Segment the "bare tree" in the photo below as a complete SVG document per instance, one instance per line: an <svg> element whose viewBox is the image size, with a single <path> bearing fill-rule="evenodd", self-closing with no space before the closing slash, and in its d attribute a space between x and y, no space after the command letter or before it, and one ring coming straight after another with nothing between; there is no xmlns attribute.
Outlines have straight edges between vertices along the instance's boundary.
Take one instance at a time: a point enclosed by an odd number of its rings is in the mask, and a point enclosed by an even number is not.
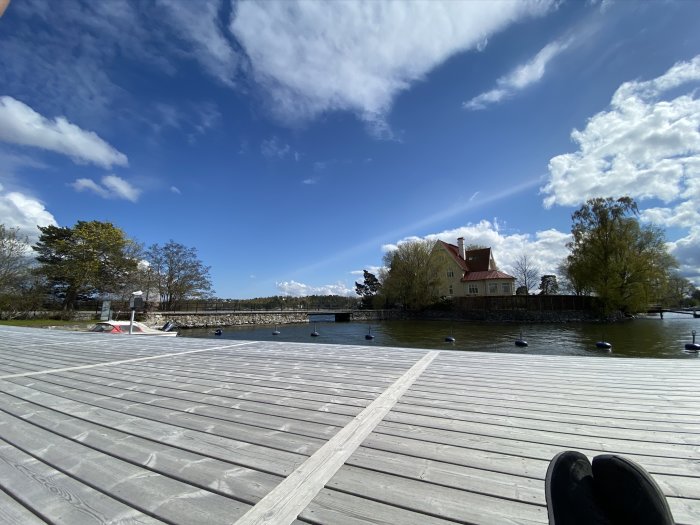
<svg viewBox="0 0 700 525"><path fill-rule="evenodd" d="M18 228L6 228L4 224L0 224L0 292L14 289L28 275L28 255L27 251L29 244L28 239L20 234Z"/></svg>
<svg viewBox="0 0 700 525"><path fill-rule="evenodd" d="M158 288L162 310L172 310L181 300L190 299L209 298L213 292L209 273L210 267L204 265L199 259L195 248L189 248L172 240L162 246L154 244L146 252L146 259L149 264L150 273L149 280L152 275L153 285Z"/></svg>
<svg viewBox="0 0 700 525"><path fill-rule="evenodd" d="M527 292L528 295L531 290L535 289L537 285L537 281L539 273L539 269L534 264L527 254L522 254L515 262L513 266L516 279L516 283L518 287L523 287Z"/></svg>

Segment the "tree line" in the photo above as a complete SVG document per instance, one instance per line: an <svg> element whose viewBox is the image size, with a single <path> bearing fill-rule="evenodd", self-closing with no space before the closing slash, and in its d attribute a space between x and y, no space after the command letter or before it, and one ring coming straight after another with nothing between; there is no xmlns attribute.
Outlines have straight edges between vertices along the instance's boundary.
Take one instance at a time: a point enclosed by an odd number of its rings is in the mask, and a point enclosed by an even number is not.
<svg viewBox="0 0 700 525"><path fill-rule="evenodd" d="M171 309L174 304L185 299L211 298L213 291L208 267L199 260L196 250L171 240L164 244L153 244L147 247L128 237L124 231L109 222L93 221L79 221L73 227L46 226L38 227L40 234L37 242L32 245L26 235L21 235L17 228L8 228L0 223L0 309L7 315L43 308L47 302L59 304L64 311L73 310L78 302L91 299L128 299L133 291L142 290L148 304L158 303L161 309Z"/></svg>
<svg viewBox="0 0 700 525"><path fill-rule="evenodd" d="M700 304L700 290L679 274L677 261L668 252L663 231L654 224L640 224L637 205L631 197L590 199L572 214L572 239L567 245L569 253L556 269L559 279L554 273L542 274L527 254L522 254L514 263L513 272L516 279L516 294L538 293L542 295L554 295L562 292L574 295L589 295L597 297L602 313L620 312L629 314L644 311L652 304L663 304L669 306L690 306ZM441 276L445 269L437 266L435 258L431 256L434 244L424 239L400 244L397 249L385 255L383 268L375 275L365 270L363 282L356 282L356 292L365 308L385 308L398 306L409 309L421 309L445 306L445 299L436 295Z"/></svg>

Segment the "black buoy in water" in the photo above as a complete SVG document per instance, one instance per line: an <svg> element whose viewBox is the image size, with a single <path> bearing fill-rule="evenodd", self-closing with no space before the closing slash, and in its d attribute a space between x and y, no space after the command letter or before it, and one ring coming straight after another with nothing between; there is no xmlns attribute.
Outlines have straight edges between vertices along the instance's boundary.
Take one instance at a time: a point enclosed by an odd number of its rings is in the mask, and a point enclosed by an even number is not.
<svg viewBox="0 0 700 525"><path fill-rule="evenodd" d="M275 324L275 329L273 330L272 335L278 335L281 333L279 332L281 331L277 330L277 326Z"/></svg>
<svg viewBox="0 0 700 525"><path fill-rule="evenodd" d="M528 342L522 338L522 331L520 332L520 336L519 338L515 340L515 346L520 347L526 347L528 346Z"/></svg>
<svg viewBox="0 0 700 525"><path fill-rule="evenodd" d="M597 342L596 343L596 348L600 349L604 349L609 350L612 348L612 344L606 341L599 341Z"/></svg>
<svg viewBox="0 0 700 525"><path fill-rule="evenodd" d="M689 351L696 351L694 352L700 351L700 344L699 344L695 342L696 334L696 330L692 330L692 343L686 343L685 345L685 349Z"/></svg>
<svg viewBox="0 0 700 525"><path fill-rule="evenodd" d="M444 339L445 342L454 343L456 340L454 336L452 335L448 335L450 336L446 336ZM453 333L453 328L451 325L450 330L450 332Z"/></svg>
<svg viewBox="0 0 700 525"><path fill-rule="evenodd" d="M313 337L318 337L319 335L318 331L316 329L316 323L314 323L314 330L310 335Z"/></svg>
<svg viewBox="0 0 700 525"><path fill-rule="evenodd" d="M216 329L214 332L215 335L217 336L221 336L223 332L222 331L221 329Z"/></svg>
<svg viewBox="0 0 700 525"><path fill-rule="evenodd" d="M374 339L374 335L371 334L371 325L368 330L368 332L365 336L365 339L368 340L372 340Z"/></svg>

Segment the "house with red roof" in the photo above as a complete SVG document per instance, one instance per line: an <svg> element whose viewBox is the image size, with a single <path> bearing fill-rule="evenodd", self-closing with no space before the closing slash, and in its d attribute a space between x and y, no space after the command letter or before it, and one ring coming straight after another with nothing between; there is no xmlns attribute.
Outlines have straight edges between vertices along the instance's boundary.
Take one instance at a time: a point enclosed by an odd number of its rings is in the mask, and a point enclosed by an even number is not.
<svg viewBox="0 0 700 525"><path fill-rule="evenodd" d="M515 291L515 277L498 270L491 248L485 248L466 250L463 238L457 238L457 246L443 241L437 241L430 254L440 278L438 295L442 297L490 296L514 295Z"/></svg>

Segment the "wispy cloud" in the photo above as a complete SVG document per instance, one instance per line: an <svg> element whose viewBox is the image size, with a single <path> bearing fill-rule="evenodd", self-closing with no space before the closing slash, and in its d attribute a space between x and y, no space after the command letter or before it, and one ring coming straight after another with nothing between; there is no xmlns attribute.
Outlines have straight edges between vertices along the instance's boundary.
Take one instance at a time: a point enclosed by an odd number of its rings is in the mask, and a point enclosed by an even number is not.
<svg viewBox="0 0 700 525"><path fill-rule="evenodd" d="M78 163L92 163L109 169L112 165L124 166L128 165L127 157L102 139L94 132L84 130L68 121L65 117L59 116L52 120L44 117L25 104L11 97L3 96L0 100L0 140L8 143L38 148L66 155Z"/></svg>
<svg viewBox="0 0 700 525"><path fill-rule="evenodd" d="M398 229L378 234L362 243L337 252L324 259L319 260L295 271L294 274L307 273L332 264L338 264L359 252L376 249L377 246L386 245L388 239L394 239L409 235L413 232L426 229L440 222L462 215L467 211L493 203L525 191L532 190L542 183L540 178L536 178L511 187L498 193L487 194L476 200L459 203L443 209L416 222L405 225Z"/></svg>
<svg viewBox="0 0 700 525"><path fill-rule="evenodd" d="M556 41L549 44L542 49L529 61L520 65L508 74L496 80L496 87L473 98L463 104L464 109L479 110L513 96L518 92L539 81L544 77L548 63L568 48L571 43L571 39L563 41Z"/></svg>
<svg viewBox="0 0 700 525"><path fill-rule="evenodd" d="M395 97L451 56L464 51L482 49L487 38L518 21L547 13L558 2L544 1L456 2L371 2L242 2L238 4L230 29L246 53L254 80L268 93L272 110L281 119L292 123L307 120L327 111L351 111L364 121L376 136L395 138L385 119Z"/></svg>
<svg viewBox="0 0 700 525"><path fill-rule="evenodd" d="M71 185L76 191L90 191L105 199L122 199L136 202L141 194L141 190L133 186L125 180L115 175L102 176L101 185L91 179L85 178L76 179Z"/></svg>
<svg viewBox="0 0 700 525"><path fill-rule="evenodd" d="M177 187L175 186L171 186L170 189L171 192L175 194L179 195L181 194L181 190Z"/></svg>
<svg viewBox="0 0 700 525"><path fill-rule="evenodd" d="M261 144L260 150L262 155L267 158L283 159L291 155L295 155L295 161L296 159L296 152L294 152L289 144L282 142L278 137L274 136L269 139L264 140Z"/></svg>

